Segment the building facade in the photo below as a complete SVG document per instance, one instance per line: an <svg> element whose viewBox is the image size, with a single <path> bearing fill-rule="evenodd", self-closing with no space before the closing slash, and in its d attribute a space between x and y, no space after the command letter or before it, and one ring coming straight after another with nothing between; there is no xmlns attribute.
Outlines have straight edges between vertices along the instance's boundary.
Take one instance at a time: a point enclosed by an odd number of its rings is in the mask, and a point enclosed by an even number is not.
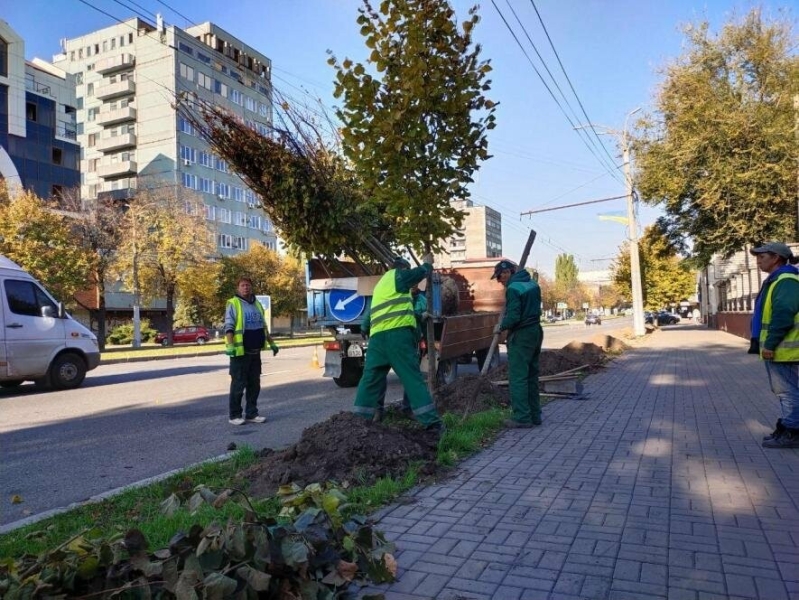
<svg viewBox="0 0 799 600"><path fill-rule="evenodd" d="M62 54L54 56L54 64L77 77L77 137L83 149L81 191L83 198L110 197L121 200L135 198L136 188L170 186L202 196L207 220L213 225L220 254L233 254L247 250L254 241L276 250L276 237L271 221L266 217L253 191L213 152L190 123L173 108L178 94L190 94L231 111L263 135L269 133L272 117L271 63L268 58L210 22L183 29L163 23L159 17L155 26L136 18L63 42Z"/></svg>
<svg viewBox="0 0 799 600"><path fill-rule="evenodd" d="M473 259L496 258L502 257L502 226L501 215L498 211L486 206L477 206L470 200L456 200L451 204L465 215L461 226L448 240L444 240L442 244L447 251L439 254L435 257L435 263L437 267L448 268L455 264Z"/></svg>
<svg viewBox="0 0 799 600"><path fill-rule="evenodd" d="M75 77L39 59L25 61L24 42L5 21L0 20L0 176L12 190L22 188L32 191L42 198L57 197L78 187L80 183L79 159L80 149L77 138Z"/></svg>

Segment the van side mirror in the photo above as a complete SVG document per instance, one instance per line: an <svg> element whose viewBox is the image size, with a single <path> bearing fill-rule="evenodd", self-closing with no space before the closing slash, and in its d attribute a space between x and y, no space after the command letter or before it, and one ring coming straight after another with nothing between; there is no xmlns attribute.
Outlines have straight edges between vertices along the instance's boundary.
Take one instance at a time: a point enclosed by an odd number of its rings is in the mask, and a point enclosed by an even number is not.
<svg viewBox="0 0 799 600"><path fill-rule="evenodd" d="M65 309L63 303L59 302L57 304L57 315L59 319L63 319L67 318L66 310Z"/></svg>
<svg viewBox="0 0 799 600"><path fill-rule="evenodd" d="M56 316L56 312L52 306L46 305L48 306L42 306L41 309L41 316L45 318L53 318Z"/></svg>

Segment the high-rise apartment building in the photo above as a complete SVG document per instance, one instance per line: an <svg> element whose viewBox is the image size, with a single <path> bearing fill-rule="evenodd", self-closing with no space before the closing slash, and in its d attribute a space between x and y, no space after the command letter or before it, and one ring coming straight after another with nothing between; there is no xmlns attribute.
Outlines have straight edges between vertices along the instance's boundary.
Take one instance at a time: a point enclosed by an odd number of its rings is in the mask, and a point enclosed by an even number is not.
<svg viewBox="0 0 799 600"><path fill-rule="evenodd" d="M203 196L207 219L216 225L218 250L224 255L247 250L254 241L276 250L276 236L271 223L262 210L253 191L213 152L190 123L177 113L174 106L177 94L195 94L197 98L226 108L262 134L268 134L272 116L271 61L218 26L207 22L184 29L165 25L159 17L155 26L136 17L80 37L62 41L62 54L54 56L54 64L75 75L77 84L77 136L82 148L81 188L84 199L104 195L119 199L135 198L136 187L170 185L189 189Z"/></svg>
<svg viewBox="0 0 799 600"><path fill-rule="evenodd" d="M490 207L484 206L475 206L471 200L456 200L451 204L465 215L461 227L447 240L442 243L448 252L436 255L435 260L436 267L449 268L454 264L470 259L502 257L502 231L501 214Z"/></svg>
<svg viewBox="0 0 799 600"><path fill-rule="evenodd" d="M45 199L56 196L78 187L80 180L79 164L80 148L77 141L75 78L62 70L39 59L25 60L23 39L4 21L0 19L0 179L4 179L11 190L21 187L28 189Z"/></svg>

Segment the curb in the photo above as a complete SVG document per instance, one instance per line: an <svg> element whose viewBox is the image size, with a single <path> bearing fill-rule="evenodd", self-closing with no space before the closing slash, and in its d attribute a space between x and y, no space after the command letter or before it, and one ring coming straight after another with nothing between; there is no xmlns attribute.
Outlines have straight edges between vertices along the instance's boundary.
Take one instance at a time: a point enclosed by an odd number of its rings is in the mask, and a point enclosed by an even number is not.
<svg viewBox="0 0 799 600"><path fill-rule="evenodd" d="M229 452L191 465L176 469L98 494L82 501L72 503L65 506L52 509L0 526L0 535L6 534L25 526L33 524L56 515L62 514L81 507L106 500L129 490L135 489L159 482L172 476L193 468L212 463L224 461L232 457L235 452Z"/></svg>

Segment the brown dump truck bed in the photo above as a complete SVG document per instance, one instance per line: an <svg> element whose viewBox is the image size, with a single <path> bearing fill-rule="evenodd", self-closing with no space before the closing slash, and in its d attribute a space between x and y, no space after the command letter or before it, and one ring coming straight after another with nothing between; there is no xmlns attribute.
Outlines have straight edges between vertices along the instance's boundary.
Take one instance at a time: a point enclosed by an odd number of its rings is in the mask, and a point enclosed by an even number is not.
<svg viewBox="0 0 799 600"><path fill-rule="evenodd" d="M443 317L443 325L439 345L439 359L444 360L456 358L463 355L468 355L476 351L488 349L491 344L494 326L499 322L500 312L476 312L472 313Z"/></svg>

